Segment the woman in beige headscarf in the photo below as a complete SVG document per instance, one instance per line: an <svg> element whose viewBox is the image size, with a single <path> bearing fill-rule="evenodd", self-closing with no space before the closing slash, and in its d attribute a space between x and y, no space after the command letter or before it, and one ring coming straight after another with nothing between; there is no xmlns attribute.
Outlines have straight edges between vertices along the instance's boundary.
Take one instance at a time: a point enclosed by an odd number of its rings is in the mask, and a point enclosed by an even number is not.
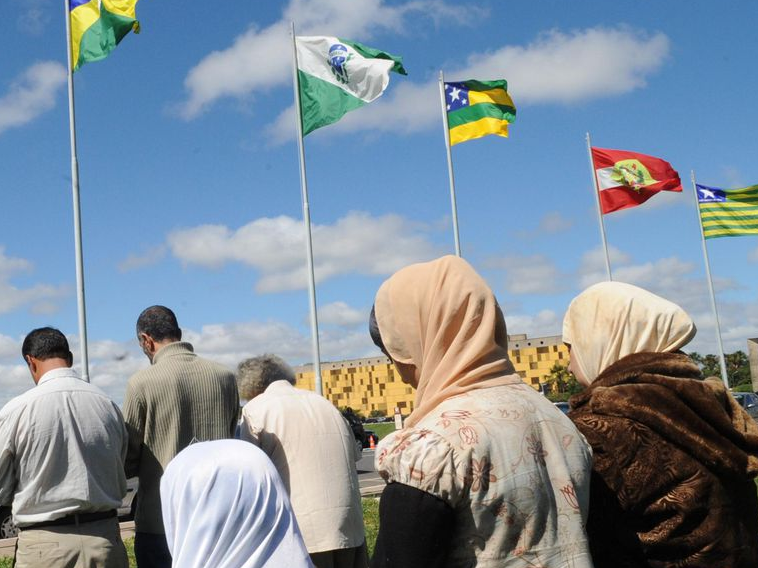
<svg viewBox="0 0 758 568"><path fill-rule="evenodd" d="M563 339L570 348L570 370L589 389L571 398L571 417L593 447L594 460L588 531L593 559L597 568L755 568L758 564L758 505L753 477L758 473L758 427L727 392L719 379L703 379L699 369L680 349L696 335L695 324L680 307L641 288L613 281L591 286L571 302L564 320Z"/></svg>
<svg viewBox="0 0 758 568"><path fill-rule="evenodd" d="M417 389L416 404L403 429L385 438L377 448L376 468L388 482L380 503L380 528L371 568L442 567L451 568L525 566L591 568L584 529L591 459L589 448L570 421L545 398L521 380L508 359L505 321L493 294L481 277L462 259L450 256L431 262L409 266L386 280L377 294L370 325L371 334L378 346L393 360L403 380Z"/></svg>

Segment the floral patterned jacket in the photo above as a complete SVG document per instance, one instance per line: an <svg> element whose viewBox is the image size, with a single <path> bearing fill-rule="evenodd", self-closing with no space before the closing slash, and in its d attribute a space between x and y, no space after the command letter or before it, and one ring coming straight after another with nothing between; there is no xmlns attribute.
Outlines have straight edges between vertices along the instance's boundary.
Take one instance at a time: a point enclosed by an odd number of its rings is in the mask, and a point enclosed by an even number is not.
<svg viewBox="0 0 758 568"><path fill-rule="evenodd" d="M527 385L507 385L474 391L446 400L413 427L395 432L380 442L376 456L376 468L386 481L406 484L441 498L455 510L456 526L447 564L449 568L527 567L532 568L592 568L585 531L592 457L588 444L569 419L543 396Z"/></svg>

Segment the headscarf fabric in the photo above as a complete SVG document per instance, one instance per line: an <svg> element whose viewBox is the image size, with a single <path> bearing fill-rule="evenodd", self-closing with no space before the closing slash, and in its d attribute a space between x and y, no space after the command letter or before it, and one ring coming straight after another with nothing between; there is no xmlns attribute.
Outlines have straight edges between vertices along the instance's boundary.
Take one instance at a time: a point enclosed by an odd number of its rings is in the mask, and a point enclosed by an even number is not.
<svg viewBox="0 0 758 568"><path fill-rule="evenodd" d="M572 362L590 383L609 366L627 355L643 352L673 352L687 344L696 335L696 327L689 315L679 306L644 289L621 282L602 282L589 287L570 303L563 322L563 341L570 345Z"/></svg>
<svg viewBox="0 0 758 568"><path fill-rule="evenodd" d="M183 450L169 463L161 480L161 501L167 540L175 568L278 568L282 567L313 568L299 530L286 491L273 464L261 450L250 443L238 440L221 440L193 444Z"/></svg>
<svg viewBox="0 0 758 568"><path fill-rule="evenodd" d="M507 334L503 314L490 288L466 261L454 256L446 256L430 262L411 265L397 272L382 284L375 299L375 314L382 342L392 360L416 367L415 386L417 390L415 408L406 421L406 426L412 426L446 399L478 389L523 382L507 356Z"/></svg>

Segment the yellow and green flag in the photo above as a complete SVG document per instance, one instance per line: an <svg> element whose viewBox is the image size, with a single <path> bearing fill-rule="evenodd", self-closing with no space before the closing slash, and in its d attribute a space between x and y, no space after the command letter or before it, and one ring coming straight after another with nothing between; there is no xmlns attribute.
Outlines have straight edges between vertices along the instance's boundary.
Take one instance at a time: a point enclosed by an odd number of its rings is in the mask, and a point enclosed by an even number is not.
<svg viewBox="0 0 758 568"><path fill-rule="evenodd" d="M136 6L137 0L68 0L69 13L71 26L71 44L73 69L77 70L82 64L103 59L110 53L129 31L139 32L139 23L136 18Z"/></svg>
<svg viewBox="0 0 758 568"><path fill-rule="evenodd" d="M703 231L703 235L705 239L722 237L758 235L758 185L729 190L696 184L699 209Z"/></svg>
<svg viewBox="0 0 758 568"><path fill-rule="evenodd" d="M445 82L445 98L450 139L451 145L492 134L508 137L508 124L515 122L516 112L515 106L507 90L507 80L482 81L471 80L460 82Z"/></svg>

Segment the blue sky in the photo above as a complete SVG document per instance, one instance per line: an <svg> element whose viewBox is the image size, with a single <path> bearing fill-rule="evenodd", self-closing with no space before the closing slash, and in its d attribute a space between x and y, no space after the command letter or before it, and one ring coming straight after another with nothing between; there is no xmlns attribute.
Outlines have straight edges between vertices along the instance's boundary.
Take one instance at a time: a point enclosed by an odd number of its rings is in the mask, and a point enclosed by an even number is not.
<svg viewBox="0 0 758 568"><path fill-rule="evenodd" d="M332 360L376 354L366 331L367 315L380 282L400 266L454 252L447 175L437 84L440 68L449 80L506 78L519 115L509 138L489 137L453 147L463 255L488 279L505 309L509 333L556 335L569 299L605 276L584 136L589 130L596 146L645 152L669 160L685 182L685 193L657 196L641 207L605 216L615 278L651 289L685 306L700 328L692 349L717 352L689 171L694 168L701 183L728 188L758 183L755 103L758 4L748 0L729 2L471 1L464 7L446 0L293 0L286 2L185 3L179 11L174 3L141 0L137 9L143 33L128 36L106 61L85 65L75 76L91 378L120 402L128 375L147 364L134 339L134 322L142 308L159 302L174 308L186 335L198 352L232 367L244 357L273 350L297 365L310 360L304 240L293 107L289 21L303 34L344 36L403 56L408 77L394 75L383 98L306 137L306 144L323 359ZM0 126L0 179L4 200L0 217L0 403L32 385L20 355L20 341L31 328L53 324L69 335L78 361L77 326L65 62L64 8L60 0L17 0L1 3ZM757 240L729 237L708 242L726 350L746 349L746 338L758 335Z"/></svg>

